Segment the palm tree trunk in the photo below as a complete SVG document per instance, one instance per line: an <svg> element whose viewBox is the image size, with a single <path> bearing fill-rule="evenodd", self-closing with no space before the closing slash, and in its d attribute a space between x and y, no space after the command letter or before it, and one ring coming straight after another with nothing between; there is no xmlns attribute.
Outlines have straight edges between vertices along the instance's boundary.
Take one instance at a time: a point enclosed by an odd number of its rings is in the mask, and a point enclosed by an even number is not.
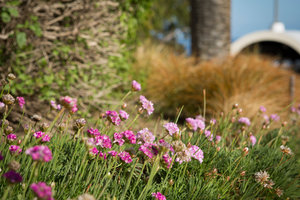
<svg viewBox="0 0 300 200"><path fill-rule="evenodd" d="M201 60L209 60L213 58L223 58L229 55L231 39L230 41L230 10L231 4L230 0L190 0L191 12L190 17L190 23L192 43L192 54L197 58Z"/></svg>

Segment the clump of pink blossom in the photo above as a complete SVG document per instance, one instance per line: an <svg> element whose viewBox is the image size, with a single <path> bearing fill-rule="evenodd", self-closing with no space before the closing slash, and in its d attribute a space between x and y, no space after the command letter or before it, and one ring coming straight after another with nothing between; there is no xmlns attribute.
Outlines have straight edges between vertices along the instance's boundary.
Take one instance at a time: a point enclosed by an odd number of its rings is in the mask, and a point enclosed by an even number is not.
<svg viewBox="0 0 300 200"><path fill-rule="evenodd" d="M141 90L141 86L137 81L133 80L132 83L132 90L135 91L140 91Z"/></svg>
<svg viewBox="0 0 300 200"><path fill-rule="evenodd" d="M250 126L251 124L250 120L248 120L250 119L246 117L243 117L239 118L238 122L247 126Z"/></svg>
<svg viewBox="0 0 300 200"><path fill-rule="evenodd" d="M145 97L141 95L139 99L140 99L140 104L141 102L142 109L147 111L148 115L151 115L152 114L154 110L153 103L145 98Z"/></svg>
<svg viewBox="0 0 300 200"><path fill-rule="evenodd" d="M252 144L253 147L255 145L257 140L255 136L251 135L250 138L249 138Z"/></svg>
<svg viewBox="0 0 300 200"><path fill-rule="evenodd" d="M106 111L106 116L109 121L113 124L117 126L119 126L121 122L121 120L118 113L115 111Z"/></svg>
<svg viewBox="0 0 300 200"><path fill-rule="evenodd" d="M123 132L122 131L123 136L127 139L128 142L129 140L129 143L134 144L136 143L136 137L132 131L128 130L127 130Z"/></svg>
<svg viewBox="0 0 300 200"><path fill-rule="evenodd" d="M205 129L204 133L206 137L209 141L212 141L213 139L213 134L210 132L212 131L206 130Z"/></svg>
<svg viewBox="0 0 300 200"><path fill-rule="evenodd" d="M157 155L157 153L154 149L153 147L157 146L156 145L152 143L145 143L139 147L139 150L143 152L146 156L150 158L150 159L154 157L153 156Z"/></svg>
<svg viewBox="0 0 300 200"><path fill-rule="evenodd" d="M162 194L159 192L155 192L157 193L152 193L152 197L156 198L158 200L166 200L166 197Z"/></svg>
<svg viewBox="0 0 300 200"><path fill-rule="evenodd" d="M35 146L30 148L26 150L26 154L31 156L33 160L39 161L50 162L48 161L52 160L52 153L50 149L49 150L48 146L42 145L38 146Z"/></svg>
<svg viewBox="0 0 300 200"><path fill-rule="evenodd" d="M221 140L221 136L220 135L216 135L216 143L219 143Z"/></svg>
<svg viewBox="0 0 300 200"><path fill-rule="evenodd" d="M78 111L77 104L77 99L69 97L70 96L63 96L65 97L61 97L60 100L62 105L68 110L70 111L68 112L74 113Z"/></svg>
<svg viewBox="0 0 300 200"><path fill-rule="evenodd" d="M261 113L265 113L266 112L266 108L264 106L260 106L259 110Z"/></svg>
<svg viewBox="0 0 300 200"><path fill-rule="evenodd" d="M89 150L89 154L92 156L96 156L99 152L99 150L95 147L94 147Z"/></svg>
<svg viewBox="0 0 300 200"><path fill-rule="evenodd" d="M16 145L12 145L9 147L9 151L12 153L17 153L18 154L22 152L22 150L20 146Z"/></svg>
<svg viewBox="0 0 300 200"><path fill-rule="evenodd" d="M10 141L14 141L18 138L17 137L15 134L11 133L12 134L7 135L7 140Z"/></svg>
<svg viewBox="0 0 300 200"><path fill-rule="evenodd" d="M178 128L177 124L173 123L174 122L171 122L167 123L163 126L166 130L171 136L174 134L179 132L179 128Z"/></svg>
<svg viewBox="0 0 300 200"><path fill-rule="evenodd" d="M50 103L51 107L55 110L61 110L61 108L62 108L60 104L58 104L53 100L51 100Z"/></svg>
<svg viewBox="0 0 300 200"><path fill-rule="evenodd" d="M188 127L189 128L195 131L198 129L198 125L196 120L192 118L186 118L186 123Z"/></svg>
<svg viewBox="0 0 300 200"><path fill-rule="evenodd" d="M112 143L109 137L109 136L106 135L103 135L95 137L95 145L97 146L101 146L103 148L111 149L112 145Z"/></svg>
<svg viewBox="0 0 300 200"><path fill-rule="evenodd" d="M279 121L280 120L280 116L279 116L276 114L271 114L270 117L271 120L274 121Z"/></svg>
<svg viewBox="0 0 300 200"><path fill-rule="evenodd" d="M150 132L148 128L145 128L143 129L136 133L138 134L136 135L138 142L139 140L138 144L141 144L142 142L145 143L153 143L155 139L155 137L152 132Z"/></svg>
<svg viewBox="0 0 300 200"><path fill-rule="evenodd" d="M16 97L18 103L21 109L23 109L24 105L25 105L25 101L24 97Z"/></svg>
<svg viewBox="0 0 300 200"><path fill-rule="evenodd" d="M107 158L107 154L100 151L98 155L99 155L99 157L104 159L105 161Z"/></svg>
<svg viewBox="0 0 300 200"><path fill-rule="evenodd" d="M132 159L129 153L125 151L121 151L123 152L118 153L118 157L123 161L126 163L131 163L132 161Z"/></svg>
<svg viewBox="0 0 300 200"><path fill-rule="evenodd" d="M198 146L194 145L192 145L189 149L189 150L191 154L191 158L192 156L195 160L196 159L201 163L203 162L204 156L203 152Z"/></svg>
<svg viewBox="0 0 300 200"><path fill-rule="evenodd" d="M172 162L172 157L167 153L162 156L163 162L165 165L168 170L171 166Z"/></svg>
<svg viewBox="0 0 300 200"><path fill-rule="evenodd" d="M100 133L98 129L95 129L91 128L86 131L92 136L95 137L100 135Z"/></svg>
<svg viewBox="0 0 300 200"><path fill-rule="evenodd" d="M127 112L123 110L119 110L119 116L122 121L127 120L129 118L129 114Z"/></svg>
<svg viewBox="0 0 300 200"><path fill-rule="evenodd" d="M54 198L52 196L52 188L49 186L45 184L47 183L41 182L37 183L32 183L30 187L38 198L38 199L43 200L54 200Z"/></svg>
<svg viewBox="0 0 300 200"><path fill-rule="evenodd" d="M108 154L114 157L116 157L118 154L118 152L116 151L109 151Z"/></svg>
<svg viewBox="0 0 300 200"><path fill-rule="evenodd" d="M125 143L125 140L123 138L123 133L114 133L114 143L118 143L120 147L121 146Z"/></svg>

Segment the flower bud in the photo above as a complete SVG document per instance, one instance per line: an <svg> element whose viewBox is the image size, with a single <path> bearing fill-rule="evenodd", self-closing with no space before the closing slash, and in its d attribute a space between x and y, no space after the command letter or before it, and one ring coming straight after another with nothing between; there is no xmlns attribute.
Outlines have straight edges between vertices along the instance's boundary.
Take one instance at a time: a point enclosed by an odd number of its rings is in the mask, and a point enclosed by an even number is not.
<svg viewBox="0 0 300 200"><path fill-rule="evenodd" d="M240 176L243 176L241 177L245 176L246 172L247 171L243 171L240 173Z"/></svg>
<svg viewBox="0 0 300 200"><path fill-rule="evenodd" d="M239 110L238 108L238 112L240 115L243 111L241 107Z"/></svg>
<svg viewBox="0 0 300 200"><path fill-rule="evenodd" d="M3 86L7 85L7 81L5 79L1 79L0 82L0 86L5 87Z"/></svg>
<svg viewBox="0 0 300 200"><path fill-rule="evenodd" d="M122 106L122 109L124 109L128 106L127 105L125 102Z"/></svg>
<svg viewBox="0 0 300 200"><path fill-rule="evenodd" d="M45 122L41 124L40 127L40 128L43 132L47 131L48 127L49 129L49 124Z"/></svg>
<svg viewBox="0 0 300 200"><path fill-rule="evenodd" d="M15 100L15 99L12 95L8 94L4 94L6 95L3 95L2 100L6 105L10 105L14 104Z"/></svg>
<svg viewBox="0 0 300 200"><path fill-rule="evenodd" d="M243 150L244 154L245 157L249 152L248 146L247 148L246 146Z"/></svg>
<svg viewBox="0 0 300 200"><path fill-rule="evenodd" d="M10 73L7 75L7 79L10 80L15 80L16 78L16 76L14 74Z"/></svg>
<svg viewBox="0 0 300 200"><path fill-rule="evenodd" d="M16 171L20 169L20 163L14 160L12 160L8 165L9 169L10 169L14 171Z"/></svg>
<svg viewBox="0 0 300 200"><path fill-rule="evenodd" d="M74 128L78 130L79 129L85 126L86 122L87 121L83 118L81 118L76 120L75 121Z"/></svg>
<svg viewBox="0 0 300 200"><path fill-rule="evenodd" d="M13 128L11 126L7 126L4 130L5 134L7 135L13 132Z"/></svg>
<svg viewBox="0 0 300 200"><path fill-rule="evenodd" d="M172 178L169 182L169 184L171 187L174 183L174 182Z"/></svg>
<svg viewBox="0 0 300 200"><path fill-rule="evenodd" d="M34 121L37 122L41 121L42 117L39 115L35 114L30 118Z"/></svg>
<svg viewBox="0 0 300 200"><path fill-rule="evenodd" d="M215 149L219 152L221 148L219 147L218 147Z"/></svg>
<svg viewBox="0 0 300 200"><path fill-rule="evenodd" d="M288 122L287 121L283 121L285 122L282 122L282 127L283 127L287 126Z"/></svg>
<svg viewBox="0 0 300 200"><path fill-rule="evenodd" d="M232 106L232 109L237 109L239 105L236 103Z"/></svg>

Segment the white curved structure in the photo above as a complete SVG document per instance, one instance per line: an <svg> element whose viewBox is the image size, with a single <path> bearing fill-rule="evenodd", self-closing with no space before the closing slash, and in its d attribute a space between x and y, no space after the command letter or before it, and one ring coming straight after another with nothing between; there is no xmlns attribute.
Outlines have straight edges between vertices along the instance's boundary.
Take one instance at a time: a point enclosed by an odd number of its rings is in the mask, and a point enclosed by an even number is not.
<svg viewBox="0 0 300 200"><path fill-rule="evenodd" d="M232 56L236 56L238 54L244 49L249 46L255 44L262 42L274 42L283 44L291 48L297 52L300 56L300 31L273 31L269 30L271 31L260 31L248 34L240 38L231 44L231 54Z"/></svg>

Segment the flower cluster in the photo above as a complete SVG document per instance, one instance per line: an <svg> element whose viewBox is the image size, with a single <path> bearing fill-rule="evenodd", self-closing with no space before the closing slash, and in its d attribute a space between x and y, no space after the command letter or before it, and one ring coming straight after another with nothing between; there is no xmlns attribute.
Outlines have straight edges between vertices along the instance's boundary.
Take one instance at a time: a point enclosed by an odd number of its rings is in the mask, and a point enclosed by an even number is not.
<svg viewBox="0 0 300 200"><path fill-rule="evenodd" d="M177 125L178 124L176 124L172 122L168 122L170 123L166 123L164 126L164 127L168 133L169 134L172 136L173 134L178 133L179 133L179 129Z"/></svg>
<svg viewBox="0 0 300 200"><path fill-rule="evenodd" d="M119 115L116 111L106 111L106 116L109 121L114 125L119 126L121 122L121 119Z"/></svg>
<svg viewBox="0 0 300 200"><path fill-rule="evenodd" d="M282 145L281 144L280 148L283 153L284 154L288 155L292 155L294 153L292 151L289 147Z"/></svg>
<svg viewBox="0 0 300 200"><path fill-rule="evenodd" d="M136 142L136 137L132 131L128 130L125 131L120 133L114 133L114 143L118 143L120 147L121 146L126 142L124 141L127 141L132 144L135 144Z"/></svg>
<svg viewBox="0 0 300 200"><path fill-rule="evenodd" d="M12 133L8 135L7 136L7 140L11 142L16 140L17 138L18 137L14 134Z"/></svg>
<svg viewBox="0 0 300 200"><path fill-rule="evenodd" d="M39 131L36 132L32 135L37 139L42 138L41 141L44 142L49 142L50 140L50 136L49 135L44 133L45 132Z"/></svg>
<svg viewBox="0 0 300 200"><path fill-rule="evenodd" d="M23 181L23 179L21 175L13 170L11 170L7 172L2 175L5 179L6 178L7 181L13 184L15 183L19 183Z"/></svg>
<svg viewBox="0 0 300 200"><path fill-rule="evenodd" d="M272 188L274 184L274 182L270 179L268 178L270 178L269 174L265 171L259 171L261 172L256 172L255 174L255 178L256 182L260 183L262 185L267 188L272 189Z"/></svg>
<svg viewBox="0 0 300 200"><path fill-rule="evenodd" d="M78 111L77 104L77 99L69 97L70 96L63 96L65 97L61 97L60 100L62 105L68 110L70 111L68 112L74 113Z"/></svg>
<svg viewBox="0 0 300 200"><path fill-rule="evenodd" d="M51 108L53 108L55 110L61 110L61 108L62 108L60 104L58 104L53 100L51 100L50 103Z"/></svg>
<svg viewBox="0 0 300 200"><path fill-rule="evenodd" d="M129 118L129 114L127 112L123 110L119 110L119 116L122 121L127 120Z"/></svg>
<svg viewBox="0 0 300 200"><path fill-rule="evenodd" d="M123 152L118 153L118 157L123 161L126 163L131 163L132 161L132 159L129 153L125 151L121 151Z"/></svg>
<svg viewBox="0 0 300 200"><path fill-rule="evenodd" d="M139 99L140 99L141 107L142 105L142 110L146 110L148 114L149 115L151 115L152 114L154 110L153 103L145 98L146 97L141 95Z"/></svg>
<svg viewBox="0 0 300 200"><path fill-rule="evenodd" d="M159 192L155 192L157 193L152 193L152 197L156 198L158 200L166 200L166 197L162 194Z"/></svg>
<svg viewBox="0 0 300 200"><path fill-rule="evenodd" d="M150 132L148 128L145 128L141 130L137 132L137 133L136 137L139 142L138 143L138 144L147 143L153 143L155 139L155 137L152 132Z"/></svg>
<svg viewBox="0 0 300 200"><path fill-rule="evenodd" d="M26 150L26 154L31 156L33 160L39 161L50 162L48 161L52 160L52 153L50 149L49 150L48 146L41 145L39 146L35 146L30 148Z"/></svg>
<svg viewBox="0 0 300 200"><path fill-rule="evenodd" d="M190 129L195 131L199 128L200 130L204 130L205 128L205 123L203 119L199 117L197 118L186 118L186 124Z"/></svg>
<svg viewBox="0 0 300 200"><path fill-rule="evenodd" d="M22 97L18 97L16 98L19 105L22 110L25 104L25 99Z"/></svg>
<svg viewBox="0 0 300 200"><path fill-rule="evenodd" d="M90 134L90 135L94 137L98 136L102 135L101 134L98 129L95 129L91 128L86 131Z"/></svg>
<svg viewBox="0 0 300 200"><path fill-rule="evenodd" d="M132 83L132 90L135 91L140 91L141 90L141 86L137 81L133 80Z"/></svg>
<svg viewBox="0 0 300 200"><path fill-rule="evenodd" d="M251 123L249 119L250 118L244 117L240 117L242 118L239 118L238 122L244 125L249 126L251 125Z"/></svg>
<svg viewBox="0 0 300 200"><path fill-rule="evenodd" d="M156 156L158 153L157 149L155 148L156 146L156 144L150 143L145 143L139 147L139 150L143 152L146 156L150 158L150 159L154 157L152 156Z"/></svg>
<svg viewBox="0 0 300 200"><path fill-rule="evenodd" d="M37 182L39 183L34 183L30 185L30 187L38 198L38 199L45 200L54 200L54 198L52 196L52 188L45 183L43 182Z"/></svg>
<svg viewBox="0 0 300 200"><path fill-rule="evenodd" d="M22 150L20 146L16 145L12 145L9 147L9 151L12 153L17 153L18 154L22 152Z"/></svg>

